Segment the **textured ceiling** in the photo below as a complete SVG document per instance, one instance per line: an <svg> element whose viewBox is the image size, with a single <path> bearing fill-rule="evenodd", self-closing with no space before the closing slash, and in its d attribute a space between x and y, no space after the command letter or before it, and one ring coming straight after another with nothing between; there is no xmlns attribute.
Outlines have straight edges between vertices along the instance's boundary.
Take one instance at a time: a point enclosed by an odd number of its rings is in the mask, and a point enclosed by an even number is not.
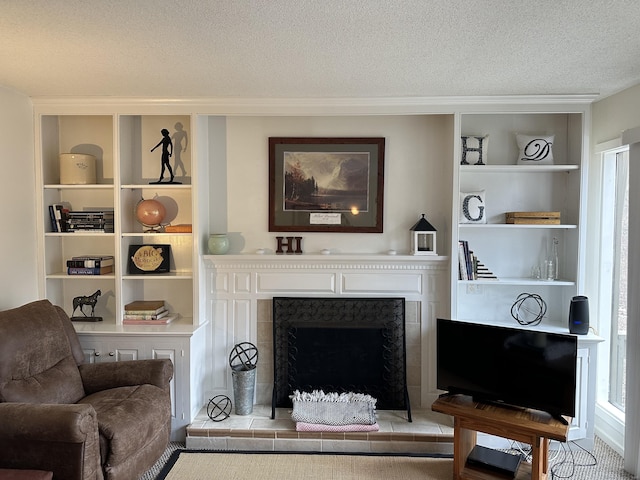
<svg viewBox="0 0 640 480"><path fill-rule="evenodd" d="M169 97L390 97L465 95L563 94L576 93L608 95L640 82L640 1L541 0L93 0L0 0L0 84L31 96L74 95Z"/></svg>

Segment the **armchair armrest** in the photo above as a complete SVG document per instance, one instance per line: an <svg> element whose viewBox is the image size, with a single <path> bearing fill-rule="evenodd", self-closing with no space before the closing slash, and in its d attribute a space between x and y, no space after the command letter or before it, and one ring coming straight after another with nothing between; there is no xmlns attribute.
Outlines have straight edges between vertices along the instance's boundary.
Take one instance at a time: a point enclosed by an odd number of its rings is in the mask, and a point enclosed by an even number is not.
<svg viewBox="0 0 640 480"><path fill-rule="evenodd" d="M88 364L79 365L79 368L85 391L87 395L104 390L117 387L149 384L157 386L168 392L170 383L173 376L173 365L170 359L150 359L141 360Z"/></svg>
<svg viewBox="0 0 640 480"><path fill-rule="evenodd" d="M46 404L0 403L0 452L0 468L23 468L53 471L55 478L75 479L92 478L101 478L101 473L98 424L95 410L90 405L68 404Z"/></svg>

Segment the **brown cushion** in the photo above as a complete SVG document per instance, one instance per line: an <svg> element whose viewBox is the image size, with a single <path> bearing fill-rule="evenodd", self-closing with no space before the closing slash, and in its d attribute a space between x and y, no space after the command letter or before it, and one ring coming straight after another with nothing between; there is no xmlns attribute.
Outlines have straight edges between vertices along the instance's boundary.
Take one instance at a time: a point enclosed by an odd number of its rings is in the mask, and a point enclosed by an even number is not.
<svg viewBox="0 0 640 480"><path fill-rule="evenodd" d="M170 409L170 399L166 392L156 386L145 384L144 385L120 387L102 391L89 395L78 402L92 405L96 411L99 428L102 458L103 464L117 465L125 461L132 453L144 448L149 440L155 436L167 420L167 413Z"/></svg>
<svg viewBox="0 0 640 480"><path fill-rule="evenodd" d="M39 470L8 469L0 469L0 480L51 480L53 477L53 473Z"/></svg>
<svg viewBox="0 0 640 480"><path fill-rule="evenodd" d="M60 306L54 306L55 309L62 323L70 345L72 353L77 364L79 365L85 362L84 352L80 343L78 336L72 323L65 311Z"/></svg>
<svg viewBox="0 0 640 480"><path fill-rule="evenodd" d="M27 304L17 308L0 312L0 401L31 403L75 403L85 395L79 371L71 349L68 337L58 313L53 305L47 299Z"/></svg>

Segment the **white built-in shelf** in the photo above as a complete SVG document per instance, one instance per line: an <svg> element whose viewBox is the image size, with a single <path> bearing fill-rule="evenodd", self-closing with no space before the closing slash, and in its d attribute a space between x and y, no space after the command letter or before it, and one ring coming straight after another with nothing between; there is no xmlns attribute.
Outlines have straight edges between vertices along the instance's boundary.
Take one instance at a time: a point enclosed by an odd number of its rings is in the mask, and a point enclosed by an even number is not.
<svg viewBox="0 0 640 480"><path fill-rule="evenodd" d="M115 279L115 274L111 273L112 274L92 275L68 275L67 273L59 272L60 273L48 274L46 276L47 279L52 279L77 280L92 280Z"/></svg>
<svg viewBox="0 0 640 480"><path fill-rule="evenodd" d="M138 335L143 337L150 334L165 334L170 336L183 335L189 336L208 322L198 325L194 324L193 318L180 316L181 317L168 324L162 325L128 325L116 324L115 319L110 319L106 318L100 322L73 322L74 328L76 332L85 334L90 333L104 335Z"/></svg>
<svg viewBox="0 0 640 480"><path fill-rule="evenodd" d="M540 165L498 165L460 165L460 171L467 173L471 172L480 174L485 173L538 173L561 172L566 172L580 169L578 165L568 164Z"/></svg>
<svg viewBox="0 0 640 480"><path fill-rule="evenodd" d="M171 271L171 272L156 274L138 274L140 275L127 274L123 276L123 280L149 280L153 279L166 280L187 280L193 278L193 273L190 271Z"/></svg>
<svg viewBox="0 0 640 480"><path fill-rule="evenodd" d="M114 189L114 184L47 184L43 186L44 189L67 190L80 190L89 189L93 190L100 189Z"/></svg>
<svg viewBox="0 0 640 480"><path fill-rule="evenodd" d="M110 236L112 237L116 234L113 232L93 232L88 231L84 232L46 232L44 236L49 237L106 237Z"/></svg>
<svg viewBox="0 0 640 480"><path fill-rule="evenodd" d="M472 223L468 224L459 224L460 229L492 229L496 228L501 229L576 229L578 225L568 224L511 224L497 223L475 224Z"/></svg>
<svg viewBox="0 0 640 480"><path fill-rule="evenodd" d="M173 237L180 236L190 237L193 234L189 232L124 232L120 235L123 237L156 237L154 238L171 236Z"/></svg>
<svg viewBox="0 0 640 480"><path fill-rule="evenodd" d="M535 286L545 285L562 286L574 286L576 282L564 280L557 280L551 281L542 279L524 278L515 278L504 277L496 279L461 280L459 280L459 284L475 284L498 285L512 285Z"/></svg>
<svg viewBox="0 0 640 480"><path fill-rule="evenodd" d="M121 185L121 189L129 189L133 190L138 189L171 189L175 190L180 189L191 189L193 185L189 184L184 184L154 183L151 184L148 183L144 184L127 184Z"/></svg>

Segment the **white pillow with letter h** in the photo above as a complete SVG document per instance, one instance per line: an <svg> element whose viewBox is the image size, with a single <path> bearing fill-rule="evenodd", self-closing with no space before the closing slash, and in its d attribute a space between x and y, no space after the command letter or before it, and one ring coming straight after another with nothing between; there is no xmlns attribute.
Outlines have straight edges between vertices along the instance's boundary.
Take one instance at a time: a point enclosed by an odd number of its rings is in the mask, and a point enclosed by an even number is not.
<svg viewBox="0 0 640 480"><path fill-rule="evenodd" d="M461 135L461 154L462 156L460 164L463 165L484 165L487 163L488 139L488 135Z"/></svg>
<svg viewBox="0 0 640 480"><path fill-rule="evenodd" d="M486 217L485 198L485 190L473 192L460 192L460 202L459 223L487 223Z"/></svg>

